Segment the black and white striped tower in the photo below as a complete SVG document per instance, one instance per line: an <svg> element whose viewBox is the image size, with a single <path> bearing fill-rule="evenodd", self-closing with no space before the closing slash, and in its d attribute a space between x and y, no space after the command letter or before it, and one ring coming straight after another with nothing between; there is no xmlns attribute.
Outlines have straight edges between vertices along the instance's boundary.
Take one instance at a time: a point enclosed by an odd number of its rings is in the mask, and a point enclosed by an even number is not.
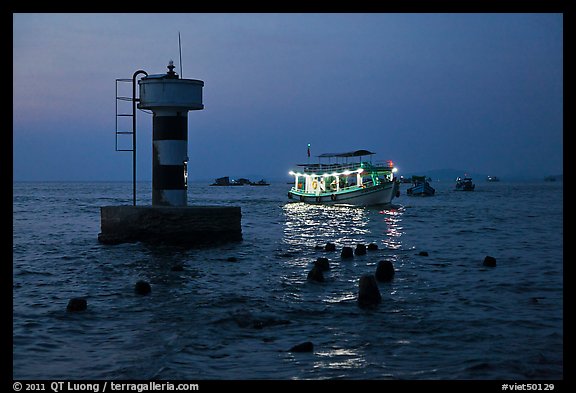
<svg viewBox="0 0 576 393"><path fill-rule="evenodd" d="M167 206L187 206L187 200L188 126L187 128L188 110L200 110L204 108L202 101L203 80L181 79L178 74L174 72L174 66L171 60L168 66L169 71L165 74L147 75L138 81L140 92L138 108L152 110L153 116L152 205Z"/></svg>
<svg viewBox="0 0 576 393"><path fill-rule="evenodd" d="M174 72L174 64L170 61L167 74L147 75L139 80L139 98L136 100L135 81L137 75L147 73L141 70L135 72L132 78L133 127L131 132L123 133L133 133L133 145L135 149L136 133L136 112L134 103L138 102L138 108L151 110L153 114L153 153L152 206L137 205L101 206L101 231L98 235L99 242L106 244L116 244L139 241L152 245L174 245L180 247L189 247L213 245L242 240L241 209L236 206L187 206L187 181L188 143L187 126L188 110L203 110L202 96L204 81L182 78ZM116 134L120 133L117 125Z"/></svg>

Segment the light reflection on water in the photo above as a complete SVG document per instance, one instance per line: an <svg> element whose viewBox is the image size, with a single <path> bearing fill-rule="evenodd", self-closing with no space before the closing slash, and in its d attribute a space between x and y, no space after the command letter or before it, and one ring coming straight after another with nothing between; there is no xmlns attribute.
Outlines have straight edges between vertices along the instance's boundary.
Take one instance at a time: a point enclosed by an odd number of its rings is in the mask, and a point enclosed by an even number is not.
<svg viewBox="0 0 576 393"><path fill-rule="evenodd" d="M400 249L402 246L400 239L402 233L403 227L400 225L402 220L402 216L404 212L404 207L401 206L397 208L393 207L379 212L384 215L384 220L386 224L387 231L386 232L386 236L383 241L385 246L390 249Z"/></svg>
<svg viewBox="0 0 576 393"><path fill-rule="evenodd" d="M369 232L367 228L368 220L365 208L338 206L311 205L297 202L285 204L284 208L286 219L284 230L284 241L288 244L292 245L297 244L315 246L320 239L333 241L338 246L343 245L342 242L351 237L356 238L361 238ZM340 239L338 244L336 239Z"/></svg>
<svg viewBox="0 0 576 393"><path fill-rule="evenodd" d="M357 298L357 293L354 291L350 291L348 292L340 293L336 293L332 296L326 297L323 301L326 303L334 303L351 302L356 300Z"/></svg>
<svg viewBox="0 0 576 393"><path fill-rule="evenodd" d="M318 360L314 362L314 368L327 369L348 369L361 368L366 365L366 359L364 358L363 351L356 349L346 348L348 349L340 348L335 348L330 350L314 352L318 359Z"/></svg>
<svg viewBox="0 0 576 393"><path fill-rule="evenodd" d="M404 208L392 205L383 210L363 207L314 205L297 202L284 204L283 208L285 216L284 235L284 243L294 246L315 246L324 241L333 243L338 247L349 246L355 243L367 243L377 241L386 247L392 249L397 249L401 248L400 238L402 234L401 220ZM386 231L381 233L381 220L385 225Z"/></svg>

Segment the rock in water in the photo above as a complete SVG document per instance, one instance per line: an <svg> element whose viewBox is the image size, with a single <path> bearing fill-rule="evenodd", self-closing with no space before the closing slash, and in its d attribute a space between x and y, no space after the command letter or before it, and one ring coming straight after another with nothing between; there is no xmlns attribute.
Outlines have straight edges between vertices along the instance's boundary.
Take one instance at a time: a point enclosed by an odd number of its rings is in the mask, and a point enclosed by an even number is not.
<svg viewBox="0 0 576 393"><path fill-rule="evenodd" d="M346 246L342 248L341 254L341 258L351 258L354 256L354 252L352 248L353 247L348 247Z"/></svg>
<svg viewBox="0 0 576 393"><path fill-rule="evenodd" d="M319 266L314 266L309 272L307 278L310 281L323 282L324 278L322 270Z"/></svg>
<svg viewBox="0 0 576 393"><path fill-rule="evenodd" d="M291 352L313 352L314 348L314 347L313 343L308 341L294 346L288 351Z"/></svg>
<svg viewBox="0 0 576 393"><path fill-rule="evenodd" d="M67 311L72 312L85 311L87 308L87 302L85 299L81 298L74 298L70 299L67 305Z"/></svg>
<svg viewBox="0 0 576 393"><path fill-rule="evenodd" d="M146 295L150 293L151 291L151 287L149 283L145 281L141 280L135 284L135 292L138 294L142 295Z"/></svg>
<svg viewBox="0 0 576 393"><path fill-rule="evenodd" d="M496 267L496 260L494 257L490 256L486 256L483 262L484 267L485 266L492 267Z"/></svg>
<svg viewBox="0 0 576 393"><path fill-rule="evenodd" d="M326 271L330 270L330 267L328 258L323 257L319 257L314 263L314 267L315 266L319 267L322 271Z"/></svg>
<svg viewBox="0 0 576 393"><path fill-rule="evenodd" d="M357 244L356 248L354 252L357 255L365 255L366 253L366 246L363 244Z"/></svg>
<svg viewBox="0 0 576 393"><path fill-rule="evenodd" d="M377 281L382 282L387 282L392 280L394 276L395 272L392 262L388 260L383 260L378 262L377 268L375 273L375 277Z"/></svg>
<svg viewBox="0 0 576 393"><path fill-rule="evenodd" d="M330 242L327 242L325 246L325 251L335 251L336 249L335 244Z"/></svg>
<svg viewBox="0 0 576 393"><path fill-rule="evenodd" d="M359 285L358 300L358 305L362 308L373 307L381 303L382 299L376 280L374 275L370 274L366 274L360 277Z"/></svg>
<svg viewBox="0 0 576 393"><path fill-rule="evenodd" d="M377 250L378 250L378 245L374 243L370 243L367 247L367 249L372 251Z"/></svg>

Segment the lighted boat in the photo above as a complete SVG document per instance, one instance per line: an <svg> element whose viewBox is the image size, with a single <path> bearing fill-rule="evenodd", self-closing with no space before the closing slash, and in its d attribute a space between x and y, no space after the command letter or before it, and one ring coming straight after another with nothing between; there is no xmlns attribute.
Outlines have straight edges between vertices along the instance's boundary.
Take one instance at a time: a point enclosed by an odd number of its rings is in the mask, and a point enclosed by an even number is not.
<svg viewBox="0 0 576 393"><path fill-rule="evenodd" d="M288 193L288 199L312 204L333 205L340 204L345 205L364 206L390 204L393 198L399 196L399 181L395 176L396 171L391 160L384 163L372 163L372 157L375 153L365 150L357 150L352 152L338 153L326 153L318 156L320 162L313 164L299 164L300 170L288 172L295 178L294 185ZM362 157L368 157L368 160L363 160Z"/></svg>
<svg viewBox="0 0 576 393"><path fill-rule="evenodd" d="M463 178L459 177L456 180L455 190L458 191L472 191L475 189L475 185L472 181L472 178L468 176L464 176Z"/></svg>
<svg viewBox="0 0 576 393"><path fill-rule="evenodd" d="M429 182L425 176L412 176L412 186L406 190L407 195L412 196L432 196L435 194L435 190L429 183Z"/></svg>

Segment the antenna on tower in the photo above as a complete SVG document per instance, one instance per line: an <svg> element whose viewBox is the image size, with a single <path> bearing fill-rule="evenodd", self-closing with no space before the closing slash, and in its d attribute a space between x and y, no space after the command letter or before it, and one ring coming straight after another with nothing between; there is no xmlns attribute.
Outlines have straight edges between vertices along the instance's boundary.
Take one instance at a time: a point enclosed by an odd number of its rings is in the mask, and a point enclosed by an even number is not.
<svg viewBox="0 0 576 393"><path fill-rule="evenodd" d="M180 32L178 32L179 42L179 47L180 65L180 77L183 78L182 69L182 60L181 45Z"/></svg>

